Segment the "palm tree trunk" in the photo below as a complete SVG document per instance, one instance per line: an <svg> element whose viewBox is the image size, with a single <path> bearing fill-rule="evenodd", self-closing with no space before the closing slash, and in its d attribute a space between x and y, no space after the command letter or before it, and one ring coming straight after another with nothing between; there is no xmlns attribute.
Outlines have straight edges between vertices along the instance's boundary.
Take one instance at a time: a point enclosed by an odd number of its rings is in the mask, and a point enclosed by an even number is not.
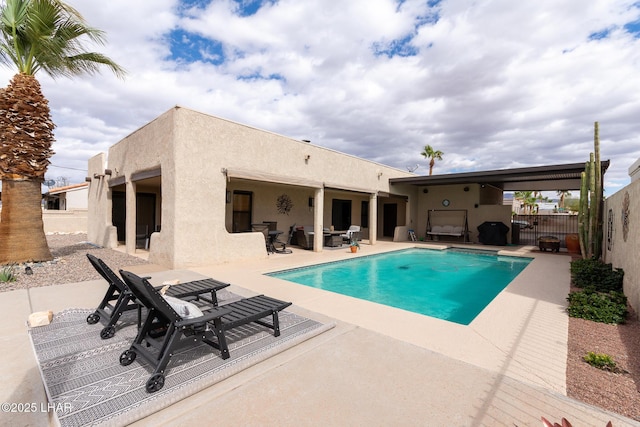
<svg viewBox="0 0 640 427"><path fill-rule="evenodd" d="M41 203L41 180L8 180L4 179L2 185L2 209L0 219L0 265L32 261L47 261L53 259L47 244L43 223Z"/></svg>

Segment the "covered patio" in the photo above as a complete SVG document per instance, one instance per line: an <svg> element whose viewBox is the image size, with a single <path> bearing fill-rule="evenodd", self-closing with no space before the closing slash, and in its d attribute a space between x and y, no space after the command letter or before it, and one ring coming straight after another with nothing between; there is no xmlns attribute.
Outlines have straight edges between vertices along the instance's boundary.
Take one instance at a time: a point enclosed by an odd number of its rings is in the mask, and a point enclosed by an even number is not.
<svg viewBox="0 0 640 427"><path fill-rule="evenodd" d="M394 195L387 192L379 192L332 183L294 179L276 175L267 176L253 172L226 169L224 173L227 177L225 221L225 227L228 233L243 233L255 231L264 223L281 233L278 238L286 241L293 231L290 244L320 252L326 247L340 246L336 238L346 233L350 226L357 225L360 229L359 237L374 245L378 239L393 239L396 226L405 226L408 220L408 197L403 195ZM298 238L301 231L305 234L307 241L302 241Z"/></svg>

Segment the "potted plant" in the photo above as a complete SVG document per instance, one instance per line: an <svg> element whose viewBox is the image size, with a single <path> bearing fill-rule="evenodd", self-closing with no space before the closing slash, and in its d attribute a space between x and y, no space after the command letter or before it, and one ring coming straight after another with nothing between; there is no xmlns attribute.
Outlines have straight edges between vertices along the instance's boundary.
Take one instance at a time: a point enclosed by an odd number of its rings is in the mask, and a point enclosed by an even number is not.
<svg viewBox="0 0 640 427"><path fill-rule="evenodd" d="M356 253L360 246L357 240L357 238L352 238L350 241L350 248L352 253Z"/></svg>

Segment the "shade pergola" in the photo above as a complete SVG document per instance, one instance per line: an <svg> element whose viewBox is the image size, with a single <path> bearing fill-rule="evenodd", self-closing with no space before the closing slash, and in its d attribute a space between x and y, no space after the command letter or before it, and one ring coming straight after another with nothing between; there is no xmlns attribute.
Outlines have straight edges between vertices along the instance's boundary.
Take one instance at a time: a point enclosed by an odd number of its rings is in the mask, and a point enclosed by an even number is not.
<svg viewBox="0 0 640 427"><path fill-rule="evenodd" d="M466 184L472 184L489 185L505 191L537 191L580 190L581 174L585 169L585 163L566 164L509 169L425 176L420 176L401 178L393 178L389 180L391 184L406 184L418 186L424 186ZM601 161L602 175L604 175L609 166L610 160Z"/></svg>

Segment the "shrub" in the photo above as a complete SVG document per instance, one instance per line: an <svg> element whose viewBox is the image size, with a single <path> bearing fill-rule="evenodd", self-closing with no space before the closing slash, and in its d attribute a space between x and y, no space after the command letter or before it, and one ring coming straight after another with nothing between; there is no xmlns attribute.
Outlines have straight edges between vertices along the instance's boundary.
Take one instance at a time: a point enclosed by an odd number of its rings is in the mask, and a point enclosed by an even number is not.
<svg viewBox="0 0 640 427"><path fill-rule="evenodd" d="M16 274L15 276L13 265L7 265L0 268L0 282L3 283L12 282L16 281Z"/></svg>
<svg viewBox="0 0 640 427"><path fill-rule="evenodd" d="M606 354L592 352L588 352L583 358L583 360L590 364L590 365L603 370L607 370L612 372L616 372L620 371L612 357Z"/></svg>
<svg viewBox="0 0 640 427"><path fill-rule="evenodd" d="M571 274L574 285L579 288L588 289L599 292L622 291L623 287L623 279L624 273L621 268L613 269L611 264L606 264L598 260L590 259L577 259L571 262Z"/></svg>
<svg viewBox="0 0 640 427"><path fill-rule="evenodd" d="M599 292L588 290L570 293L567 299L569 303L567 310L571 317L581 318L598 322L612 324L617 324L624 323L628 313L627 308L627 297L621 292L611 291L607 293Z"/></svg>

